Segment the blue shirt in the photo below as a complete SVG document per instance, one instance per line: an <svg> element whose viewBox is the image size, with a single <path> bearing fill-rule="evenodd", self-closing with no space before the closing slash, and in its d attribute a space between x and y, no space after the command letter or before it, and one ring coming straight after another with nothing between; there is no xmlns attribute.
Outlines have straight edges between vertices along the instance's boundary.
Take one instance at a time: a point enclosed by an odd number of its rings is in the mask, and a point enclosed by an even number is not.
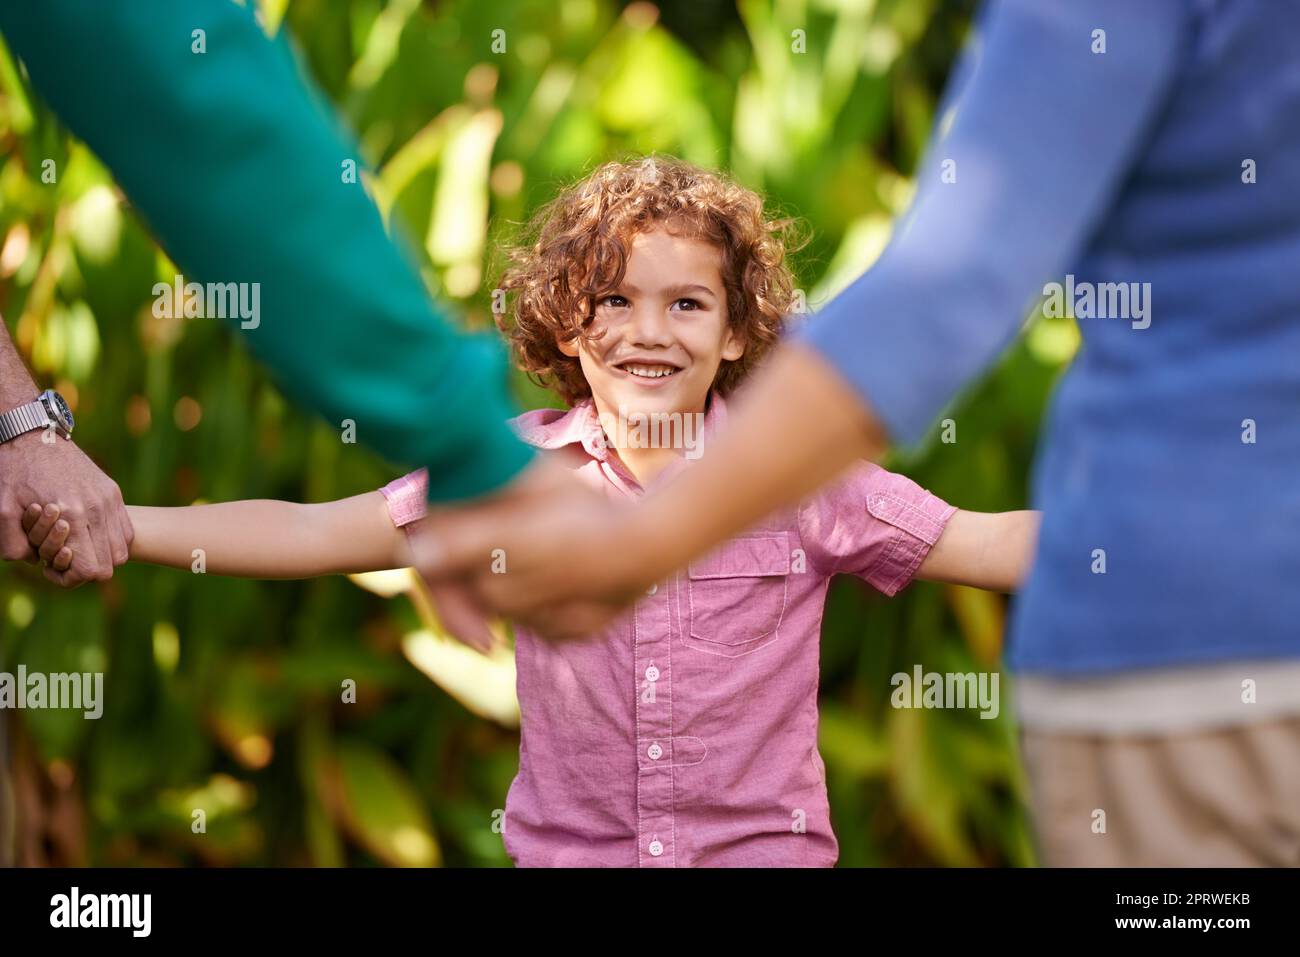
<svg viewBox="0 0 1300 957"><path fill-rule="evenodd" d="M880 261L810 322L801 334L856 388L897 440L916 442L948 402L1004 349L1051 281L1072 281L1083 346L1050 402L1033 484L1034 506L1045 511L1036 563L1017 604L1008 652L1017 670L1066 674L1259 657L1300 657L1300 3L1295 0L1004 0L989 6L952 83L952 117L942 115L913 206ZM1128 306L1104 282L1147 293L1144 319ZM1079 299L1085 290L1102 293L1105 309Z"/></svg>

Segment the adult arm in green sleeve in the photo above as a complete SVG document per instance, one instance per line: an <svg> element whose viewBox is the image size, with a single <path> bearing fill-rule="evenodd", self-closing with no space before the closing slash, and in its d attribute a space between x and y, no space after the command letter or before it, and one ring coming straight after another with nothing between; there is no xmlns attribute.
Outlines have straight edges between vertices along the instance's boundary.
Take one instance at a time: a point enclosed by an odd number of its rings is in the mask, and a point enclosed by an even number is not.
<svg viewBox="0 0 1300 957"><path fill-rule="evenodd" d="M225 0L131 0L127 2L44 1L0 4L0 30L51 107L104 161L189 282L259 283L259 319L241 330L252 351L267 364L286 393L336 424L352 418L358 439L397 463L428 466L430 500L454 500L491 492L527 466L533 453L510 433L504 350L494 338L459 333L432 305L411 262L386 233L377 210L359 182L344 182L344 161L358 158L329 106L303 76L285 39L267 39L249 9ZM195 30L203 30L205 52L193 52Z"/></svg>

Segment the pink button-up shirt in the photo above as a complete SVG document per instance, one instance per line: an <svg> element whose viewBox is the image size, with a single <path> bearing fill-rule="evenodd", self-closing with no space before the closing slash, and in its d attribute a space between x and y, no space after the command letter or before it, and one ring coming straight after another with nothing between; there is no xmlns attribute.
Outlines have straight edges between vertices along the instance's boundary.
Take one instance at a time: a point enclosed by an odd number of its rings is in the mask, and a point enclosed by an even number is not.
<svg viewBox="0 0 1300 957"><path fill-rule="evenodd" d="M504 845L520 866L831 866L839 850L830 824L824 765L817 747L820 628L828 582L837 573L855 574L888 596L907 585L955 509L902 476L863 462L838 483L798 507L781 511L650 590L627 614L606 629L583 639L553 643L516 628L517 690L521 712L520 768L505 801ZM640 497L641 485L605 446L592 402L588 399L568 411L540 409L512 421L523 440L541 449L575 451L579 479L614 496ZM394 523L404 526L425 514L425 476L421 470L398 479L383 489ZM725 418L725 402L714 394L704 422L704 443ZM690 465L683 459L663 475Z"/></svg>

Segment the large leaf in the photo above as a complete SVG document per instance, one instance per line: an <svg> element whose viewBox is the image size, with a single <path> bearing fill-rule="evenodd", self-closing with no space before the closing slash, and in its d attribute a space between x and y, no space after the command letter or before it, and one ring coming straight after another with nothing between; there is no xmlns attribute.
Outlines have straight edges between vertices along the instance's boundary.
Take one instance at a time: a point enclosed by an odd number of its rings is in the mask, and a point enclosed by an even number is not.
<svg viewBox="0 0 1300 957"><path fill-rule="evenodd" d="M436 867L441 861L440 849L431 827L426 809L406 775L392 759L364 741L350 740L341 743L336 750L335 793L340 822L350 836L383 862L395 866Z"/></svg>

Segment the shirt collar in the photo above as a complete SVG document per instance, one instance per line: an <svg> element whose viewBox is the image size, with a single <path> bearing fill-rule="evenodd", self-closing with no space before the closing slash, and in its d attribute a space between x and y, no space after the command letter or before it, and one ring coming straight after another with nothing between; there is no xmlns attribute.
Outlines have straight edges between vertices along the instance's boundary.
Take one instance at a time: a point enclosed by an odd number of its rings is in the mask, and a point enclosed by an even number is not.
<svg viewBox="0 0 1300 957"><path fill-rule="evenodd" d="M578 443L590 457L602 463L610 459L594 402L589 396L567 410L543 409L525 413L512 420L511 424L524 442L542 450L556 450ZM710 393L704 417L701 450L712 440L716 431L724 425L727 413L726 404L721 395L715 391Z"/></svg>

